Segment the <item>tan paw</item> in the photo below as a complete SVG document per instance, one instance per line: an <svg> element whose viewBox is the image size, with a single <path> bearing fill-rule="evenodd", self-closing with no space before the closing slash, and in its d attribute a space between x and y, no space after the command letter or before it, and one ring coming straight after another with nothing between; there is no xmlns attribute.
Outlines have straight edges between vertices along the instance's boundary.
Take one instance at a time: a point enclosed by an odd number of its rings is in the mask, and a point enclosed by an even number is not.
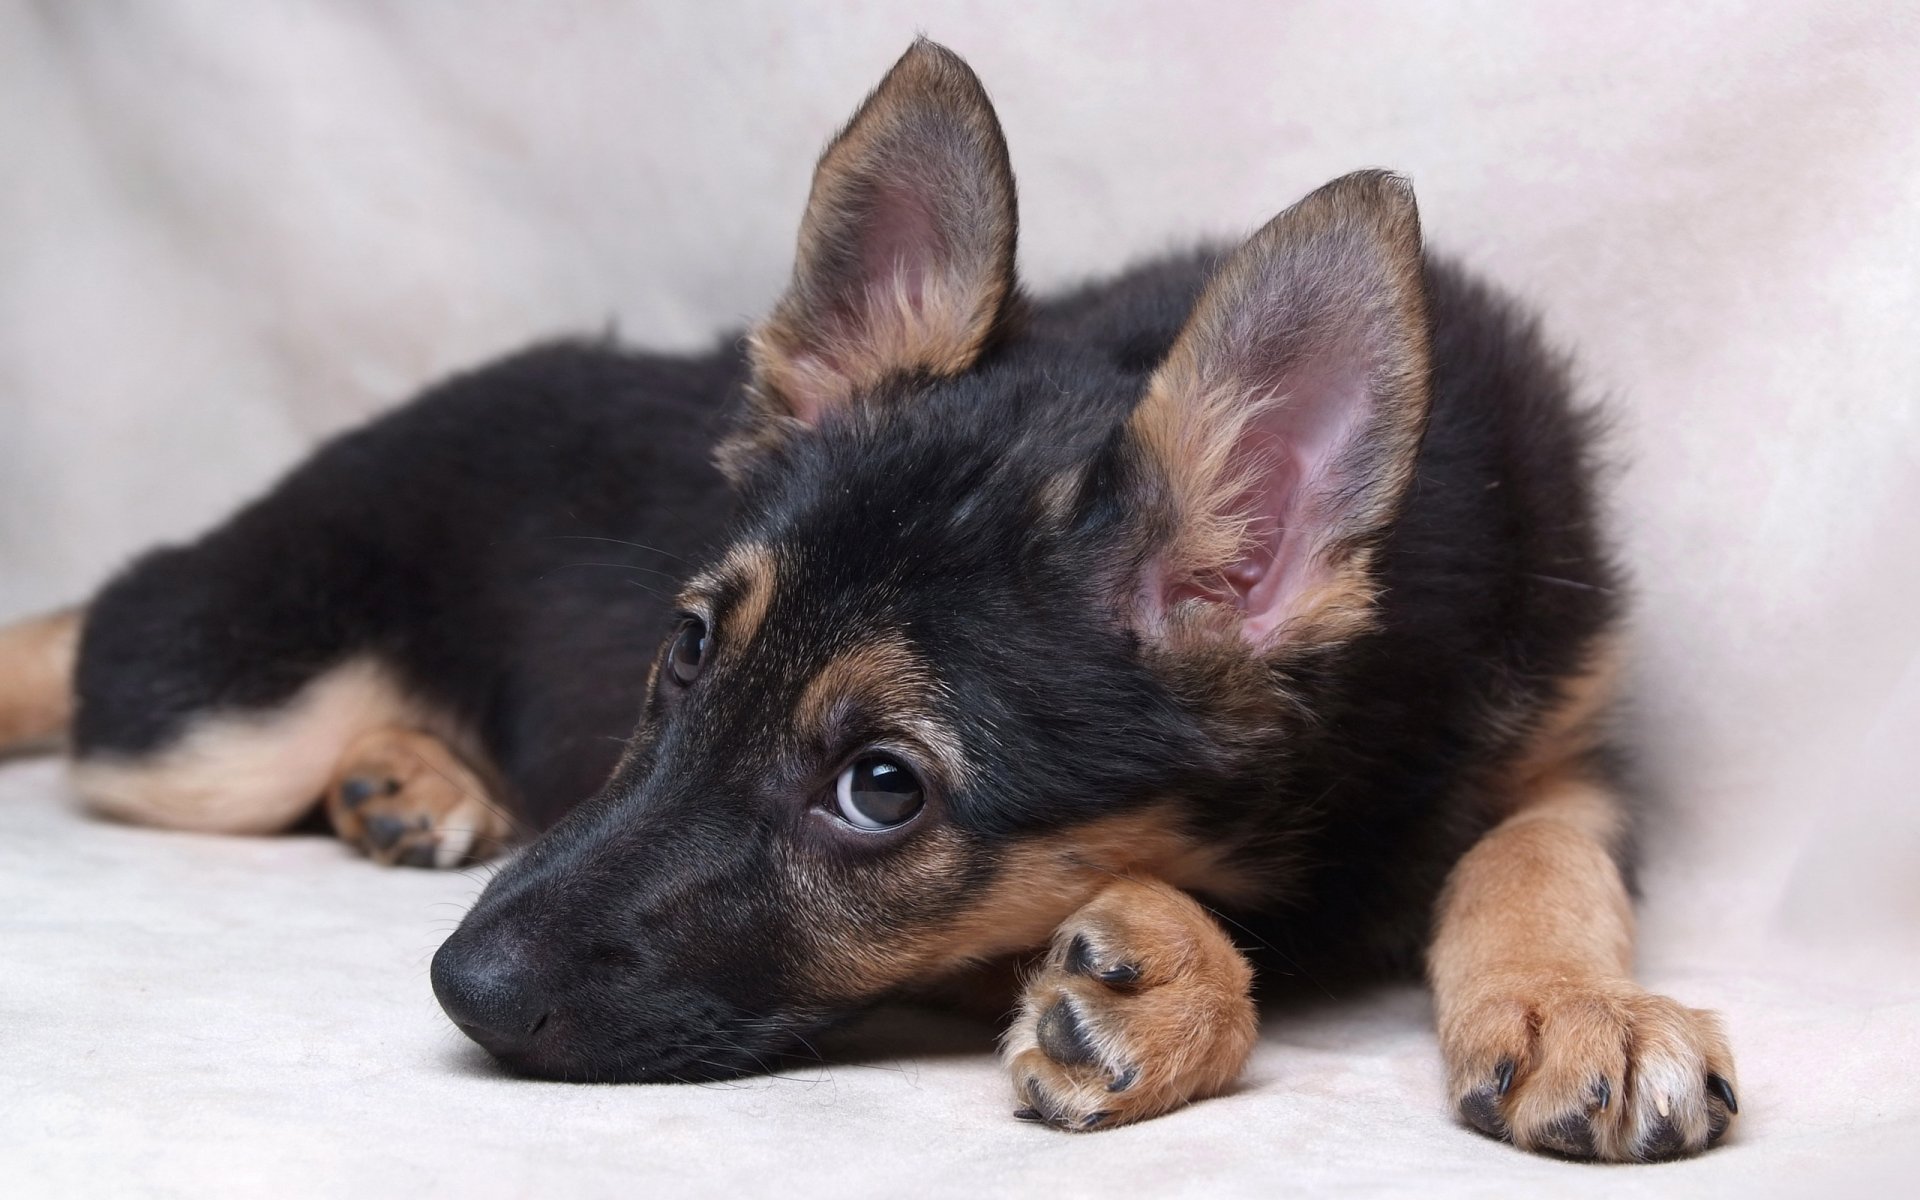
<svg viewBox="0 0 1920 1200"><path fill-rule="evenodd" d="M449 868L496 854L511 834L511 823L476 775L438 738L413 730L387 729L368 733L353 743L342 757L326 792L326 807L336 833L380 864Z"/></svg>
<svg viewBox="0 0 1920 1200"><path fill-rule="evenodd" d="M1254 1043L1257 1019L1250 995L1252 969L1209 914L1188 895L1158 882L1121 881L1110 886L1058 928L1049 951L1024 988L1020 1009L1004 1040L1003 1053L1022 1107L1015 1115L1071 1131L1104 1128L1149 1118L1225 1089L1238 1076Z"/></svg>
<svg viewBox="0 0 1920 1200"><path fill-rule="evenodd" d="M1441 1034L1458 1111L1476 1129L1529 1150L1614 1161L1647 1161L1693 1154L1722 1140L1738 1112L1732 1059L1718 1018L1622 981L1551 980L1490 982L1443 1020Z"/></svg>

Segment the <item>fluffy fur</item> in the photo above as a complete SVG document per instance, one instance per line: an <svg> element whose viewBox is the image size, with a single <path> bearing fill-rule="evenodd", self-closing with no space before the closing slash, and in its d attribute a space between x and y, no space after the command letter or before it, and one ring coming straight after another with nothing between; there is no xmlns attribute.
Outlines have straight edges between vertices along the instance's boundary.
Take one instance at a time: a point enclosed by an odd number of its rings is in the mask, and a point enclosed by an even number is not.
<svg viewBox="0 0 1920 1200"><path fill-rule="evenodd" d="M1338 179L1282 213L1244 245L1160 260L1057 297L1027 300L1014 277L1015 200L1005 148L985 93L957 57L923 42L910 51L822 156L789 290L739 350L668 359L590 342L542 347L455 380L322 450L259 501L201 540L140 559L94 597L74 678L76 779L98 800L162 821L255 830L286 823L323 798L343 831L384 861L456 862L476 844L476 813L544 834L501 871L434 962L434 986L451 1018L512 1070L572 1079L668 1079L741 1070L872 1003L1016 960L1030 967L1006 1047L1021 1115L1076 1130L1143 1119L1226 1086L1253 1040L1248 979L1428 970L1462 1119L1528 1148L1627 1160L1693 1151L1724 1135L1736 1110L1731 1063L1714 1019L1643 992L1628 977L1627 829L1607 723L1621 594L1591 496L1591 419L1528 317L1423 246L1409 184L1382 171ZM869 828L849 818L847 780L877 757L912 788L904 817ZM391 729L335 717L340 679ZM261 763L298 745L303 769L262 782Z"/></svg>

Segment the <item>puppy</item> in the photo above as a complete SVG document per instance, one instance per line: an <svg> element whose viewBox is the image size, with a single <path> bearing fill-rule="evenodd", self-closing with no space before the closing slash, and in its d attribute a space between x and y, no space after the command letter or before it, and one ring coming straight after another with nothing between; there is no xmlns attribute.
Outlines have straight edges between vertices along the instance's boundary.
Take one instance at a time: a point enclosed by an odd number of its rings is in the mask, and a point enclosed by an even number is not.
<svg viewBox="0 0 1920 1200"><path fill-rule="evenodd" d="M791 287L741 347L674 359L579 342L536 349L453 381L322 449L263 498L199 541L139 559L78 612L6 634L0 732L17 742L70 730L76 788L103 812L181 828L266 833L323 807L341 836L380 862L454 866L544 830L502 870L433 962L432 984L451 1019L511 1070L569 1080L668 1080L738 1072L881 999L1024 969L1004 1052L1021 1118L1081 1131L1149 1118L1229 1086L1255 1042L1254 961L1277 977L1426 970L1456 1109L1470 1126L1528 1149L1613 1160L1666 1158L1714 1144L1735 1119L1734 1068L1717 1019L1635 985L1619 755L1608 734L1622 611L1590 484L1589 418L1528 320L1478 282L1425 254L1409 184L1383 171L1356 172L1314 191L1234 249L1161 260L1053 299L1028 301L1015 279L1015 186L993 108L962 61L924 41L910 49L823 154L803 219Z"/></svg>

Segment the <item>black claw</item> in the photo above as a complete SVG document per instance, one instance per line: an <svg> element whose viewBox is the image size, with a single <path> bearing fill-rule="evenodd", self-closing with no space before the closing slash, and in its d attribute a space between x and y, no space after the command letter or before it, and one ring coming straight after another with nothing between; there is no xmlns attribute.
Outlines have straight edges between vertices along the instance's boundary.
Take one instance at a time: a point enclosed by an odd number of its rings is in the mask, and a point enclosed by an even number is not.
<svg viewBox="0 0 1920 1200"><path fill-rule="evenodd" d="M1069 942L1062 968L1069 974L1085 976L1094 974L1093 950L1084 933L1076 933Z"/></svg>
<svg viewBox="0 0 1920 1200"><path fill-rule="evenodd" d="M1511 1060L1503 1060L1495 1067L1495 1074L1497 1085L1497 1094L1501 1097L1505 1097L1511 1089L1517 1065Z"/></svg>
<svg viewBox="0 0 1920 1200"><path fill-rule="evenodd" d="M1534 1140L1538 1147L1573 1158L1592 1158L1596 1151L1594 1131L1590 1122L1584 1114L1577 1113L1567 1115L1536 1133Z"/></svg>
<svg viewBox="0 0 1920 1200"><path fill-rule="evenodd" d="M1036 1109L1032 1107L1023 1107L1013 1111L1013 1115L1015 1119L1026 1122L1039 1122L1043 1120L1042 1114Z"/></svg>
<svg viewBox="0 0 1920 1200"><path fill-rule="evenodd" d="M1137 1082L1140 1072L1138 1066L1129 1066L1113 1079L1106 1089L1111 1093L1125 1092Z"/></svg>
<svg viewBox="0 0 1920 1200"><path fill-rule="evenodd" d="M376 848L383 850L392 848L408 830L408 826L403 820L382 814L374 816L367 821L368 840Z"/></svg>
<svg viewBox="0 0 1920 1200"><path fill-rule="evenodd" d="M1491 1088L1483 1087L1470 1092L1459 1101L1458 1110L1462 1118L1473 1128L1490 1137L1501 1140L1508 1140L1508 1131L1499 1110L1496 1094Z"/></svg>
<svg viewBox="0 0 1920 1200"><path fill-rule="evenodd" d="M354 777L343 781L339 788L341 800L350 809L358 807L374 795L380 786L376 781L363 777Z"/></svg>
<svg viewBox="0 0 1920 1200"><path fill-rule="evenodd" d="M1060 998L1042 1014L1036 1029L1036 1039L1041 1049L1054 1061L1064 1066L1084 1065L1096 1061L1097 1055L1087 1030L1079 1014L1068 999Z"/></svg>
<svg viewBox="0 0 1920 1200"><path fill-rule="evenodd" d="M1599 1082L1596 1089L1597 1101L1597 1106L1600 1111L1606 1111L1609 1107L1611 1096L1611 1085L1608 1079L1602 1078Z"/></svg>
<svg viewBox="0 0 1920 1200"><path fill-rule="evenodd" d="M1098 978L1111 985L1125 985L1135 983L1141 975L1140 965L1133 963L1123 963L1098 973Z"/></svg>
<svg viewBox="0 0 1920 1200"><path fill-rule="evenodd" d="M1109 1111L1099 1111L1089 1115L1082 1120L1079 1126L1080 1130L1090 1130L1096 1128L1104 1122L1113 1114Z"/></svg>
<svg viewBox="0 0 1920 1200"><path fill-rule="evenodd" d="M1707 1078L1707 1087L1722 1101L1730 1114L1737 1114L1739 1110L1735 1094L1729 1082L1724 1078L1716 1074L1709 1074Z"/></svg>

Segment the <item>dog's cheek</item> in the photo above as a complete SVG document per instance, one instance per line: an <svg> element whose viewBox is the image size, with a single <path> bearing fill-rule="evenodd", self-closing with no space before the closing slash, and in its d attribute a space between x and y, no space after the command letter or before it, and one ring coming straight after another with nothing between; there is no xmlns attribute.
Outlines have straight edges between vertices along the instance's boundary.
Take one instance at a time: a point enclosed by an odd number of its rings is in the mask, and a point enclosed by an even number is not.
<svg viewBox="0 0 1920 1200"><path fill-rule="evenodd" d="M795 864L787 881L794 928L805 932L794 976L822 1006L856 1006L895 991L933 986L977 964L1045 946L1059 925L1117 876L1147 877L1225 897L1255 894L1258 885L1224 867L1221 847L1202 843L1183 832L1186 823L1172 806L1157 806L1102 818L1066 829L989 843L948 826L931 832L897 851L857 863L813 860Z"/></svg>
<svg viewBox="0 0 1920 1200"><path fill-rule="evenodd" d="M951 917L969 907L969 896L991 871L991 857L956 830L942 826L894 850L865 857L828 853L797 855L787 863L784 882L790 924L797 934L789 972L805 998L822 1007L857 1007L896 990L918 986L944 968Z"/></svg>

